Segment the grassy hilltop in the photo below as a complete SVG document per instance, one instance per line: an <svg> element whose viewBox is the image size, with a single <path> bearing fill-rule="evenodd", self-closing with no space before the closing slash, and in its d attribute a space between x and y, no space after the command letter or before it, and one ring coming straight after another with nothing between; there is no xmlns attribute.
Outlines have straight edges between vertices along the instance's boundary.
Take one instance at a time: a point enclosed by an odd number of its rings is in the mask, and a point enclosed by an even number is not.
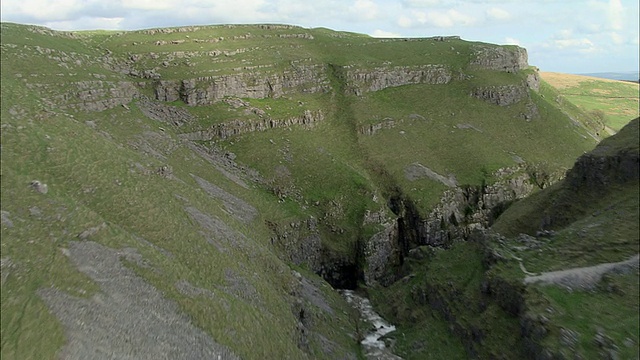
<svg viewBox="0 0 640 360"><path fill-rule="evenodd" d="M386 288L376 284L408 275L417 263L408 255L409 247L433 243L415 225L441 223L442 231L459 228L466 238L473 224L491 222L475 214L499 213L477 201L491 188L502 197L502 185L518 183L524 189L543 187L562 175L579 156L593 149L600 139L597 115L557 97L558 91L527 65L525 49L439 37L419 39L377 39L358 34L280 25L205 26L120 32L110 31L58 32L38 27L6 23L1 24L2 256L2 359L88 357L88 348L117 356L151 357L165 348L194 357L218 354L227 358L361 358L357 340L367 327L332 287L366 287L375 303L414 295L400 281ZM469 321L450 332L449 319L434 310L423 312L419 306L397 312L394 321L409 321L406 339L396 339L400 351L426 335L418 329L428 314L433 356L490 356L501 339L517 332L519 319L492 302L485 311L465 313ZM468 301L479 301L484 247L454 238L437 246L425 248L436 274L434 286L442 296L457 297L457 289L442 290L441 284L461 285ZM478 348L461 334L478 324L502 329ZM472 194L452 206L444 200L453 190ZM515 355L523 348L521 339L510 337ZM211 349L209 354L187 353L194 349ZM194 340L175 339L177 330ZM412 282L431 276L418 273ZM414 353L421 355L423 339Z"/></svg>

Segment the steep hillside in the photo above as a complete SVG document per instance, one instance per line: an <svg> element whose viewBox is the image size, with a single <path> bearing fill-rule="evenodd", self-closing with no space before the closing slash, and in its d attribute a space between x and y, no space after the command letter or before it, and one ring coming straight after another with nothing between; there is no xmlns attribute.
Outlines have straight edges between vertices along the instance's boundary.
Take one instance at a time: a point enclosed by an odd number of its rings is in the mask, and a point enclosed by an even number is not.
<svg viewBox="0 0 640 360"><path fill-rule="evenodd" d="M637 358L639 341L638 254L640 250L640 206L639 179L640 173L639 120L635 119L616 134L604 140L592 151L580 157L563 181L511 206L491 229L507 237L500 237L492 243L494 256L501 259L493 270L493 276L522 280L528 285L523 299L523 332L532 350L542 358L550 355L568 357L577 354L584 358L612 357Z"/></svg>
<svg viewBox="0 0 640 360"><path fill-rule="evenodd" d="M597 138L582 112L559 103L528 63L524 48L468 42L451 36L416 39L376 39L357 34L282 25L210 26L119 32L57 32L42 28L2 23L2 327L2 358L126 356L153 358L169 351L189 357L258 358L357 358L362 323L334 288L367 288L374 300L407 274L417 246L432 245L443 261L432 266L446 268L448 263L482 265L476 252L465 250L473 229L488 227L509 203L557 180L579 155L593 148ZM446 321L434 320L430 324L440 330L434 343L454 353L481 356L494 353L493 344L476 346L464 325L449 334ZM519 320L492 304L483 326L505 325L491 341L495 345ZM462 267L439 280L475 284L479 274ZM517 338L511 338L514 354L523 348Z"/></svg>

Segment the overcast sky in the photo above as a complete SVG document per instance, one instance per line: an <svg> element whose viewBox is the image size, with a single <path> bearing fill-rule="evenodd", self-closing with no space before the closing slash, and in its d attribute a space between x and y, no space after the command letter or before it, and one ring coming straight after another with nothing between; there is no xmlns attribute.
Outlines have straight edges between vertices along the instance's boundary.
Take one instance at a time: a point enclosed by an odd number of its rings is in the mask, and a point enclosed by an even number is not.
<svg viewBox="0 0 640 360"><path fill-rule="evenodd" d="M1 21L43 25L58 30L107 29L139 29L171 26L238 23L281 23L363 33L379 37L422 37L440 35L460 35L463 39L503 44L517 44L528 49L530 64L538 66L541 70L575 73L618 71L639 71L639 0L377 0L106 0L1 0Z"/></svg>

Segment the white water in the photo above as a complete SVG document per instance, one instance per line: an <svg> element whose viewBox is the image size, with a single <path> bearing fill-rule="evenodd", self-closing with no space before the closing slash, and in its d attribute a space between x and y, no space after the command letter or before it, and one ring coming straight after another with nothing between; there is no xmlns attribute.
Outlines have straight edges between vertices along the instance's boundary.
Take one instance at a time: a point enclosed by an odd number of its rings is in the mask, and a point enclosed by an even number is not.
<svg viewBox="0 0 640 360"><path fill-rule="evenodd" d="M395 326L388 323L378 314L374 311L368 299L357 295L352 290L341 290L342 295L344 296L348 303L355 307L359 311L362 318L372 325L370 331L367 332L365 338L361 341L365 354L368 359L385 360L400 360L403 359L391 353L391 351L385 347L385 343L380 338L389 333L396 330Z"/></svg>

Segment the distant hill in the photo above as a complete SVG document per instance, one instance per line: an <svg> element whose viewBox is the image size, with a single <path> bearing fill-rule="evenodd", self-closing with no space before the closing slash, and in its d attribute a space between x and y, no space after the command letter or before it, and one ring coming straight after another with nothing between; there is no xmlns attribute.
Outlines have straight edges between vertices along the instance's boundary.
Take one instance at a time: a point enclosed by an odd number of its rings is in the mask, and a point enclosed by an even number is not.
<svg viewBox="0 0 640 360"><path fill-rule="evenodd" d="M592 115L593 127L602 137L618 131L632 119L639 116L640 87L638 83L588 76L548 72L540 72L542 79L554 87L560 96L577 106L588 114Z"/></svg>
<svg viewBox="0 0 640 360"><path fill-rule="evenodd" d="M589 73L577 74L579 75L588 76L607 79L615 80L632 81L637 82L640 78L640 72L636 71L630 71L626 72L611 72L593 73Z"/></svg>

